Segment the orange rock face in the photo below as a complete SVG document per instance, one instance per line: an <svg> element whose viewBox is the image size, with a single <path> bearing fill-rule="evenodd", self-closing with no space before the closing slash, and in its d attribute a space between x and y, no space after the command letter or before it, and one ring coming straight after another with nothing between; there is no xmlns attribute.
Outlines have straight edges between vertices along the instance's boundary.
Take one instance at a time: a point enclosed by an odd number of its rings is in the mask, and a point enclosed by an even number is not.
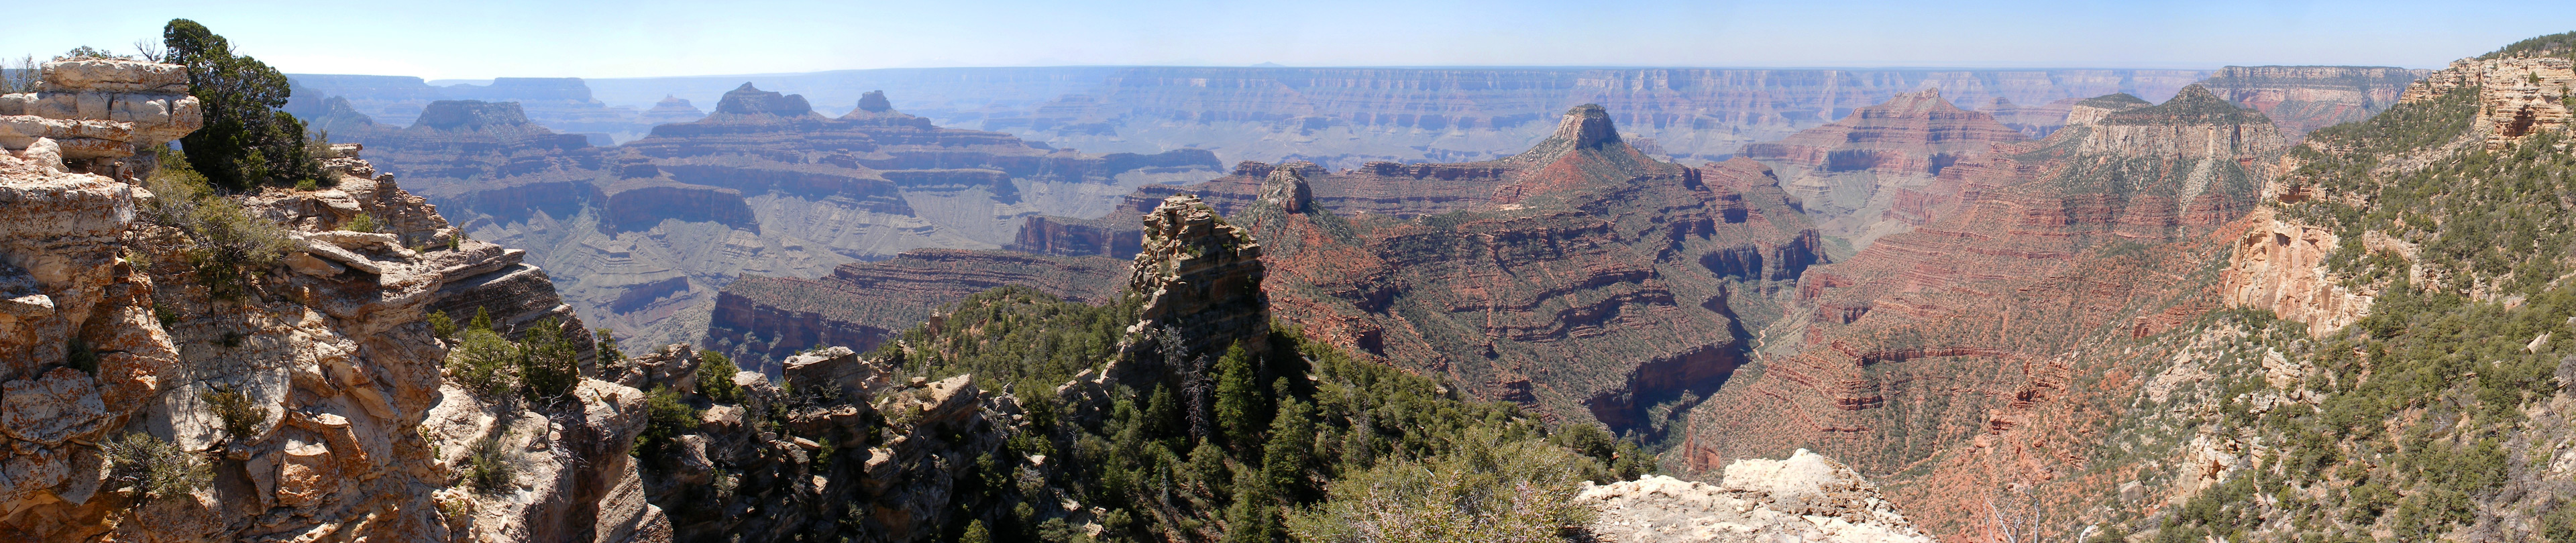
<svg viewBox="0 0 2576 543"><path fill-rule="evenodd" d="M1984 523L1984 489L2014 477L2050 477L2065 465L2018 452L1983 460L2008 435L2029 447L2046 447L2099 430L2061 420L2067 399L2109 392L2077 389L2069 380L2082 360L2068 356L2090 338L2147 336L2217 307L2218 272L2206 262L2227 258L2282 146L2271 122L2195 87L2156 107L2094 106L2100 112L2036 142L2000 147L1992 155L1953 166L1900 210L1953 206L1950 212L1911 212L1929 218L1909 232L1887 235L1849 259L1808 270L1786 316L1766 330L1759 377L1731 384L1695 411L1680 456L1688 469L1710 469L1730 458L1766 456L1804 447L1843 459L1866 473L1897 473L1891 494L1943 538L1969 536Z"/></svg>

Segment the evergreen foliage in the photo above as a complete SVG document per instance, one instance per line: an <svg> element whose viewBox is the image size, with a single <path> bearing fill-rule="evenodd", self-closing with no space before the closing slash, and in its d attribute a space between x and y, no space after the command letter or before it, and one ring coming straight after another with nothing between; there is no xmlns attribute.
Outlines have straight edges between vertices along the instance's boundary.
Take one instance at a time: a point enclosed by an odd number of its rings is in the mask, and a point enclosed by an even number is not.
<svg viewBox="0 0 2576 543"><path fill-rule="evenodd" d="M164 44L169 51L167 61L188 67L191 94L201 101L204 127L181 138L189 163L213 185L230 190L242 190L269 183L328 179L321 171L318 158L308 149L301 121L278 109L286 104L290 91L288 79L276 70L249 56L235 55L227 40L189 19L174 19L164 27Z"/></svg>
<svg viewBox="0 0 2576 543"><path fill-rule="evenodd" d="M1420 518L1377 517L1406 524L1472 519L1478 530L1451 534L1465 539L1522 530L1558 538L1557 529L1588 514L1570 500L1578 481L1624 479L1653 469L1653 458L1591 426L1568 427L1574 437L1558 437L1515 404L1464 399L1438 382L1303 339L1293 331L1277 330L1261 345L1230 345L1212 360L1169 360L1174 369L1162 384L1113 390L1096 417L1072 417L1082 409L1051 392L1081 371L1102 368L1124 340L1153 344L1188 340L1180 337L1128 337L1127 326L1135 322L1136 299L1100 306L1066 302L1024 287L1002 287L945 307L940 318L868 353L907 374L935 379L971 372L984 389L1014 391L1027 411L1027 432L1008 437L1004 453L977 460L976 473L1015 473L1029 455L1044 455L1054 475L1047 485L1070 493L1070 499L1105 512L1094 519L1106 529L1091 541L1291 541L1301 517L1308 528L1352 520L1338 516L1361 510L1397 511ZM959 486L951 503L967 511L1039 510L1055 504L1022 486L997 479ZM1059 520L1004 513L975 519L996 540L1072 541L1086 539ZM1350 477L1411 480L1407 469L1490 469L1488 475L1414 484L1418 492L1368 493L1365 485L1329 492ZM1459 505L1448 500L1480 496L1496 498ZM884 414L893 423L905 419L900 412ZM966 518L945 533L961 534Z"/></svg>
<svg viewBox="0 0 2576 543"><path fill-rule="evenodd" d="M697 392L715 401L723 403L735 403L740 401L742 396L742 387L733 381L733 377L741 371L729 358L719 352L708 350L697 351L700 362L695 374Z"/></svg>

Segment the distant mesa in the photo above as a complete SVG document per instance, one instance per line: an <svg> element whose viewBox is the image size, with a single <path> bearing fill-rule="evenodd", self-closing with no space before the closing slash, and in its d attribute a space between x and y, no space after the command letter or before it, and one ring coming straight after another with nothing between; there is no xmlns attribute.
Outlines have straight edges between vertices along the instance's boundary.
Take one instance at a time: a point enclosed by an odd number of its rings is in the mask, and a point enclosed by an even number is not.
<svg viewBox="0 0 2576 543"><path fill-rule="evenodd" d="M642 119L645 124L656 125L691 122L704 118L707 113L693 105L689 100L667 95L651 109L642 114Z"/></svg>
<svg viewBox="0 0 2576 543"><path fill-rule="evenodd" d="M521 105L516 102L488 102L477 100L443 100L429 103L415 125L446 130L474 130L495 126L515 127L530 124Z"/></svg>
<svg viewBox="0 0 2576 543"><path fill-rule="evenodd" d="M715 114L710 119L729 115L791 117L816 116L807 100L801 95L786 94L757 89L752 83L746 82L736 89L725 93L716 108Z"/></svg>
<svg viewBox="0 0 2576 543"><path fill-rule="evenodd" d="M857 105L857 110L873 113L879 113L890 112L893 108L882 90L872 90L862 96Z"/></svg>

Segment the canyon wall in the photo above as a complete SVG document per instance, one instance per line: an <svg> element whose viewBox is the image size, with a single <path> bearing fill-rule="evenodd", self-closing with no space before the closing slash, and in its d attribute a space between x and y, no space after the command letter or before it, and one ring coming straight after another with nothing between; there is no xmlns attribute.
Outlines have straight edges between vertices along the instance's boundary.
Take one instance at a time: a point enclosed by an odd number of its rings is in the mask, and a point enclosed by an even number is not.
<svg viewBox="0 0 2576 543"><path fill-rule="evenodd" d="M2387 67L2324 66L2229 66L2221 69L2200 84L2228 101L2263 113L2274 121L2282 132L2295 140L2319 128L2365 119L2395 104L2410 83L2431 71Z"/></svg>
<svg viewBox="0 0 2576 543"><path fill-rule="evenodd" d="M1048 149L1000 133L940 128L927 119L893 111L882 95L865 96L847 116L823 117L803 98L743 85L695 121L658 126L641 139L616 147L596 147L581 136L549 131L517 103L448 100L430 103L413 125L400 129L348 120L334 139L365 143L380 168L406 176L474 237L527 247L533 262L554 271L566 297L587 319L646 344L702 341L717 307L717 291L741 276L804 279L827 276L838 266L922 248L995 248L1016 241L1021 219L1039 215L1096 215L1106 212L1117 196L1154 182L1211 177L1217 164L1206 151L1098 155Z"/></svg>
<svg viewBox="0 0 2576 543"><path fill-rule="evenodd" d="M2209 262L2227 258L2285 147L2270 119L2237 107L2198 87L2187 87L2163 104L2145 107L2126 96L2082 100L2070 108L2070 124L2037 141L2000 145L1984 156L1950 166L1921 193L1955 206L1906 232L1887 235L1844 261L1808 268L1784 316L1757 334L1769 340L1756 356L1757 376L1732 382L1695 410L1676 454L1687 469L1714 469L1732 458L1770 456L1789 448L1815 448L1869 473L1906 473L1888 481L1893 499L1925 514L1916 520L1941 537L1990 537L1995 520L1960 510L2017 505L2031 483L2087 473L2043 453L2085 441L2105 429L2097 423L2065 423L2067 403L2128 390L2078 387L2074 380L2108 371L2071 352L2126 346L2176 328L2219 306L2220 274Z"/></svg>
<svg viewBox="0 0 2576 543"><path fill-rule="evenodd" d="M73 157L47 134L8 142L0 173L0 288L7 288L0 351L12 353L0 367L0 434L8 444L0 477L0 538L36 541L452 540L668 541L669 523L637 494L618 492L638 481L625 449L641 426L642 392L598 380L591 337L521 251L463 238L431 207L340 145L326 163L332 183L318 190L269 188L238 195L207 195L156 175L150 164ZM582 367L565 396L531 403L486 400L442 378L451 345L424 317L488 315L503 332L524 337L542 323L560 326L578 340ZM112 96L175 85L184 68L124 60L49 62L39 105L53 93ZM40 108L0 118L14 125L70 122L132 134L118 154L131 157L196 128L193 97L169 96L165 117L118 119ZM193 259L226 227L278 240L276 261ZM487 491L467 490L464 473L478 441L484 458L518 466ZM239 213L241 220L210 227L187 213ZM374 221L373 232L342 229Z"/></svg>
<svg viewBox="0 0 2576 543"><path fill-rule="evenodd" d="M1746 145L1740 155L1762 162L1783 173L1784 187L1801 200L1802 208L1824 233L1849 246L1845 253L1867 247L1872 240L1932 217L1918 214L1901 219L1888 213L1900 195L1925 186L1951 165L1983 155L1997 145L2023 140L2020 132L2001 123L1988 113L1959 110L1935 89L1897 95L1887 102L1859 109L1839 121L1799 132L1779 141Z"/></svg>

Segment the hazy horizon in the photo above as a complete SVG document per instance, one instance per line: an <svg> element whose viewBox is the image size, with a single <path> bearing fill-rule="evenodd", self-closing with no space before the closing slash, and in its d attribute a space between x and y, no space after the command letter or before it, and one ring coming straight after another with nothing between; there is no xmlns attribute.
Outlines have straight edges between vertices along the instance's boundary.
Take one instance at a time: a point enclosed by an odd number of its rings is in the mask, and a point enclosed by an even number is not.
<svg viewBox="0 0 2576 543"><path fill-rule="evenodd" d="M35 26L0 35L0 56L51 55L83 45L126 51L131 43L98 43L102 35L154 40L169 17L193 18L231 39L238 49L288 73L416 76L428 80L486 80L497 77L578 77L598 79L786 74L882 68L1115 66L1246 66L1267 62L1293 67L1616 67L1996 69L2074 68L2209 69L2227 65L2367 65L2432 68L2521 39L2576 29L2576 4L2343 2L1978 2L1931 6L1883 0L1796 3L1656 1L1604 6L1525 3L1321 1L1282 11L1273 5L1146 0L1079 6L1023 1L850 4L802 1L718 6L686 3L549 2L526 5L478 0L439 5L335 5L321 10L270 2L139 2L106 14L73 4L45 3L22 7L22 20L80 20L83 24Z"/></svg>

